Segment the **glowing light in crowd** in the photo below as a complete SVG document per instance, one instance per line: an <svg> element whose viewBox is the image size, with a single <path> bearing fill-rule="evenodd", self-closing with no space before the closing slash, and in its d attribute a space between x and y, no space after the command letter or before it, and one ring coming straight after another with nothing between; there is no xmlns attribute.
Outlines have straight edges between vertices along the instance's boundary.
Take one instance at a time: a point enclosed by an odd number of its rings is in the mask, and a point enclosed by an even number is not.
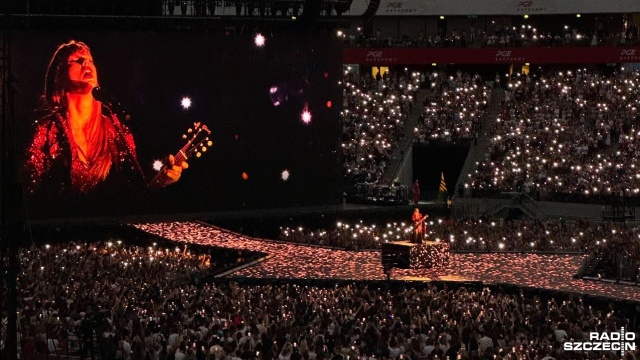
<svg viewBox="0 0 640 360"><path fill-rule="evenodd" d="M191 99L188 97L183 97L181 101L181 106L186 110L191 107L192 103Z"/></svg>
<svg viewBox="0 0 640 360"><path fill-rule="evenodd" d="M272 102L274 106L279 106L280 104L280 100L279 100L277 95L278 91L278 87L276 86L272 86L269 91Z"/></svg>
<svg viewBox="0 0 640 360"><path fill-rule="evenodd" d="M333 107L332 106L332 102L329 100L328 102L327 100L326 106L329 108Z"/></svg>
<svg viewBox="0 0 640 360"><path fill-rule="evenodd" d="M301 114L301 119L305 124L309 124L311 122L312 118L312 116L308 108L308 106L306 103Z"/></svg>
<svg viewBox="0 0 640 360"><path fill-rule="evenodd" d="M471 187L509 189L512 175L516 175L525 181L531 189L553 187L556 192L573 193L589 196L601 194L622 194L635 197L640 191L636 182L640 177L637 171L638 164L633 152L638 145L637 130L634 126L620 136L621 148L613 153L608 151L591 154L588 147L588 138L580 131L575 131L585 120L585 111L598 113L600 121L594 123L591 130L603 134L609 133L608 122L618 117L634 117L638 100L637 84L640 75L636 71L605 76L591 73L584 68L574 71L550 72L536 80L531 92L546 91L542 100L526 104L531 113L511 114L497 120L501 129L492 141L512 144L507 146L505 159L507 167L501 165L501 161L481 164L472 179ZM564 101L565 97L573 103L571 111L577 111L578 117L566 117L564 111L558 111L556 105ZM542 134L550 137L544 152L530 143ZM533 174L550 170L554 172L562 168L570 169L575 175L567 176L561 172L553 176L534 176ZM581 161L569 160L566 155L574 153L583 156ZM522 88L521 81L514 79L509 83L515 88ZM598 99L592 94L607 93L606 99ZM615 171L616 176L610 180L609 171ZM575 39L583 39L584 35L576 34ZM584 81L577 83L578 76ZM538 128L540 132L528 131ZM570 137L573 141L567 142Z"/></svg>
<svg viewBox="0 0 640 360"><path fill-rule="evenodd" d="M247 181L249 177L247 172L243 172L242 175L242 179L246 181L246 179Z"/></svg>
<svg viewBox="0 0 640 360"><path fill-rule="evenodd" d="M274 85L269 88L269 97L274 106L278 106L284 103L288 100L289 96L288 87L286 83L282 82L277 85Z"/></svg>
<svg viewBox="0 0 640 360"><path fill-rule="evenodd" d="M263 47L265 44L266 39L262 34L258 33L255 37L254 40L254 44L258 47Z"/></svg>
<svg viewBox="0 0 640 360"><path fill-rule="evenodd" d="M159 171L161 170L163 166L163 162L160 160L155 160L153 163L153 168L155 171Z"/></svg>
<svg viewBox="0 0 640 360"><path fill-rule="evenodd" d="M283 181L287 181L290 175L290 172L286 169L284 170L283 170L281 174L281 178Z"/></svg>

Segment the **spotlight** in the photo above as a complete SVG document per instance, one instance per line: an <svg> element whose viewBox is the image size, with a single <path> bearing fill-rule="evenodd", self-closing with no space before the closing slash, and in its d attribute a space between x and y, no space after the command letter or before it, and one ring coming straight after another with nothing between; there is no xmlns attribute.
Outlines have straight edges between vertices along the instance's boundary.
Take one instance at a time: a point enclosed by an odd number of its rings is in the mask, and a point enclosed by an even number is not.
<svg viewBox="0 0 640 360"><path fill-rule="evenodd" d="M263 47L265 44L265 38L262 34L258 33L255 37L254 40L254 44L258 47Z"/></svg>
<svg viewBox="0 0 640 360"><path fill-rule="evenodd" d="M192 103L191 99L188 97L184 97L181 101L181 105L186 111L190 106L191 108Z"/></svg>

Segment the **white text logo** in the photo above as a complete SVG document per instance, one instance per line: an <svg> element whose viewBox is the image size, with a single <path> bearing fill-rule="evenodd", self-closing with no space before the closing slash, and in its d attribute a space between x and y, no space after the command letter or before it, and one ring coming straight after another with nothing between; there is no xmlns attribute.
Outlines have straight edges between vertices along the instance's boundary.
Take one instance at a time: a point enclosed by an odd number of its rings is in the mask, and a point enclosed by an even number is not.
<svg viewBox="0 0 640 360"><path fill-rule="evenodd" d="M595 332L589 332L589 341L571 342L565 342L563 345L565 351L621 351L621 358L627 350L635 351L636 347L635 341L636 337L634 332L625 332L625 328L621 328L620 332L601 333Z"/></svg>

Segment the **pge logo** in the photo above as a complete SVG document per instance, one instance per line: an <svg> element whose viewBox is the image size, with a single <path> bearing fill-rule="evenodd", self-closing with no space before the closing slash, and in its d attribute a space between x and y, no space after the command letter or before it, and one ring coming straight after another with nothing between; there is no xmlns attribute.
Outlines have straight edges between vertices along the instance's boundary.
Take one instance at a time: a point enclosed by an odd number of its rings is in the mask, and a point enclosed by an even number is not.
<svg viewBox="0 0 640 360"><path fill-rule="evenodd" d="M640 54L638 54L637 49L633 48L634 49L622 49L620 53L620 57L619 60L622 61L636 61L640 60Z"/></svg>
<svg viewBox="0 0 640 360"><path fill-rule="evenodd" d="M635 56L636 54L636 49L625 49L621 50L621 56Z"/></svg>
<svg viewBox="0 0 640 360"><path fill-rule="evenodd" d="M515 54L510 50L498 50L496 53L495 57L495 61L502 62L510 62L512 63L525 62L525 57L523 56L519 56Z"/></svg>
<svg viewBox="0 0 640 360"><path fill-rule="evenodd" d="M533 6L533 1L519 1L517 7L520 8L528 8Z"/></svg>
<svg viewBox="0 0 640 360"><path fill-rule="evenodd" d="M366 57L368 58L372 57L374 58L378 58L382 57L383 53L383 51L369 51Z"/></svg>
<svg viewBox="0 0 640 360"><path fill-rule="evenodd" d="M387 6L387 9L398 9L402 8L403 3L401 2L389 2Z"/></svg>

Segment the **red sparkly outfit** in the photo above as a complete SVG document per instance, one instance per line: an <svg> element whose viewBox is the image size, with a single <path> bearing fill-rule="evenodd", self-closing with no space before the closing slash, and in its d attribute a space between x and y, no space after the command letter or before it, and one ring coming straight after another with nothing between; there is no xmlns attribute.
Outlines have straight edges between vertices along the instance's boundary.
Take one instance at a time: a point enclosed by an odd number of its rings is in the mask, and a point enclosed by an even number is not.
<svg viewBox="0 0 640 360"><path fill-rule="evenodd" d="M414 211L413 215L412 216L412 220L414 224L414 242L419 242L422 240L423 232L423 215L418 211Z"/></svg>
<svg viewBox="0 0 640 360"><path fill-rule="evenodd" d="M100 187L123 186L133 187L144 183L144 176L139 168L134 140L128 128L119 122L116 116L107 111L102 114L102 119L105 142L110 160L106 165L108 166L106 178L101 177L89 161L83 162L79 156L79 148L73 139L70 123L62 111L58 111L44 117L36 122L33 140L27 149L24 169L27 190L31 194L55 195L64 194L86 194Z"/></svg>
<svg viewBox="0 0 640 360"><path fill-rule="evenodd" d="M417 206L419 202L420 194L420 187L418 183L416 182L414 182L413 187L413 202L414 206Z"/></svg>

